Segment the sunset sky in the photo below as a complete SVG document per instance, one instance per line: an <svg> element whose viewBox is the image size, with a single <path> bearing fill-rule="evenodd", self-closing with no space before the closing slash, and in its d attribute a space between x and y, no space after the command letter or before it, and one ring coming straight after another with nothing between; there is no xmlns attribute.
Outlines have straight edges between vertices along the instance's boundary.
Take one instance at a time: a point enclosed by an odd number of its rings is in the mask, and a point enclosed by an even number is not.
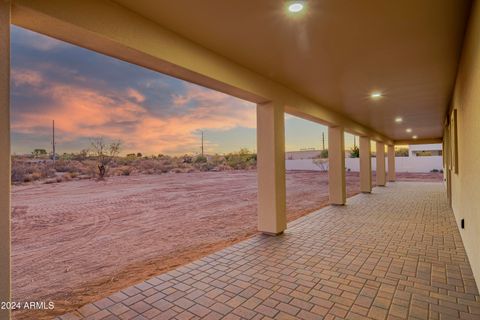
<svg viewBox="0 0 480 320"><path fill-rule="evenodd" d="M173 154L196 153L200 151L200 132L204 130L206 150L210 153L222 153L236 151L241 148L256 149L256 117L254 104L202 87L66 43L14 26L11 34L12 48L11 94L12 116L12 151L18 154L29 153L37 147L51 151L51 122L55 118L56 127L57 153L74 152L88 148L92 138L103 137L107 140L121 140L123 153L138 152L145 154ZM287 115L286 120L286 150L298 150L304 148L320 148L322 132L326 132L326 127ZM346 146L351 146L354 136L347 135Z"/></svg>

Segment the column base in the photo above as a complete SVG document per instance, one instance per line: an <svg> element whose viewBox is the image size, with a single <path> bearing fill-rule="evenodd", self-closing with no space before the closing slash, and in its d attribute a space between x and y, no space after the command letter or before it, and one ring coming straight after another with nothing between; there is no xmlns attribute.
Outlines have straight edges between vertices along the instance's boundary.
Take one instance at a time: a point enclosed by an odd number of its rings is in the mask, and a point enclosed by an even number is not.
<svg viewBox="0 0 480 320"><path fill-rule="evenodd" d="M268 232L262 231L262 234L269 236L278 236L283 234L284 232L285 231L276 232L278 233Z"/></svg>

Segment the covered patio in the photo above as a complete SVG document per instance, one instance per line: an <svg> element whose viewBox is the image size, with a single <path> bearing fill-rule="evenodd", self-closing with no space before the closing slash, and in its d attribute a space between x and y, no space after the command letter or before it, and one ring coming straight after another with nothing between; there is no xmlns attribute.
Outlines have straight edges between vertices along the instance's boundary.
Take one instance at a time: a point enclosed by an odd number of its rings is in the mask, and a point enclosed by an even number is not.
<svg viewBox="0 0 480 320"><path fill-rule="evenodd" d="M395 182L386 188L375 188L373 194L361 194L348 199L347 206L331 206L310 214L293 222L282 236L274 237L259 235L187 265L116 293L102 300L85 306L75 312L58 318L63 320L80 319L318 319L462 319L480 319L480 298L452 211L445 196L444 186L440 183Z"/></svg>

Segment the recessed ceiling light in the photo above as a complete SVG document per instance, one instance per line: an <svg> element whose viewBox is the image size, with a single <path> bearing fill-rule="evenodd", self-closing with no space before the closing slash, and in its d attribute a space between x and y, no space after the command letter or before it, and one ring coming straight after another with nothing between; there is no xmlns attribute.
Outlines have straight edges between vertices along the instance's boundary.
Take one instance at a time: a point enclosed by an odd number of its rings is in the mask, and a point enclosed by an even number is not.
<svg viewBox="0 0 480 320"><path fill-rule="evenodd" d="M412 129L411 128L407 128L406 131L408 133L412 132Z"/></svg>
<svg viewBox="0 0 480 320"><path fill-rule="evenodd" d="M382 94L379 92L374 92L371 94L371 98L374 99L378 99L382 97Z"/></svg>
<svg viewBox="0 0 480 320"><path fill-rule="evenodd" d="M395 118L395 122L397 123L401 123L403 120L404 119L400 117L396 117L398 118Z"/></svg>
<svg viewBox="0 0 480 320"><path fill-rule="evenodd" d="M304 6L302 2L293 2L288 6L288 10L293 13L297 13L303 10L304 8Z"/></svg>
<svg viewBox="0 0 480 320"><path fill-rule="evenodd" d="M417 135L412 136L413 139L417 139L418 138Z"/></svg>

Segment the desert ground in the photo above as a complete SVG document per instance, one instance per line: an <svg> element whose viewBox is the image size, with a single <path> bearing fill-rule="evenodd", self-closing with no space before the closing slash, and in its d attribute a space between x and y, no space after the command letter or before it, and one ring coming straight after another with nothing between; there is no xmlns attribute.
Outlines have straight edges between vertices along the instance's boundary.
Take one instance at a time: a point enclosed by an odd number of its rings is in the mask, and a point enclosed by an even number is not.
<svg viewBox="0 0 480 320"><path fill-rule="evenodd" d="M14 186L12 194L13 208L12 234L13 238L13 301L55 301L55 310L47 312L14 312L14 319L48 319L108 295L123 288L191 261L246 238L256 233L256 171L245 171L205 172L111 177L105 181L83 180L54 184L31 184ZM328 174L323 172L288 172L287 177L287 208L289 221L325 206L328 201ZM442 174L438 173L422 174L398 174L398 180L442 181ZM347 172L348 197L359 192L359 173Z"/></svg>

